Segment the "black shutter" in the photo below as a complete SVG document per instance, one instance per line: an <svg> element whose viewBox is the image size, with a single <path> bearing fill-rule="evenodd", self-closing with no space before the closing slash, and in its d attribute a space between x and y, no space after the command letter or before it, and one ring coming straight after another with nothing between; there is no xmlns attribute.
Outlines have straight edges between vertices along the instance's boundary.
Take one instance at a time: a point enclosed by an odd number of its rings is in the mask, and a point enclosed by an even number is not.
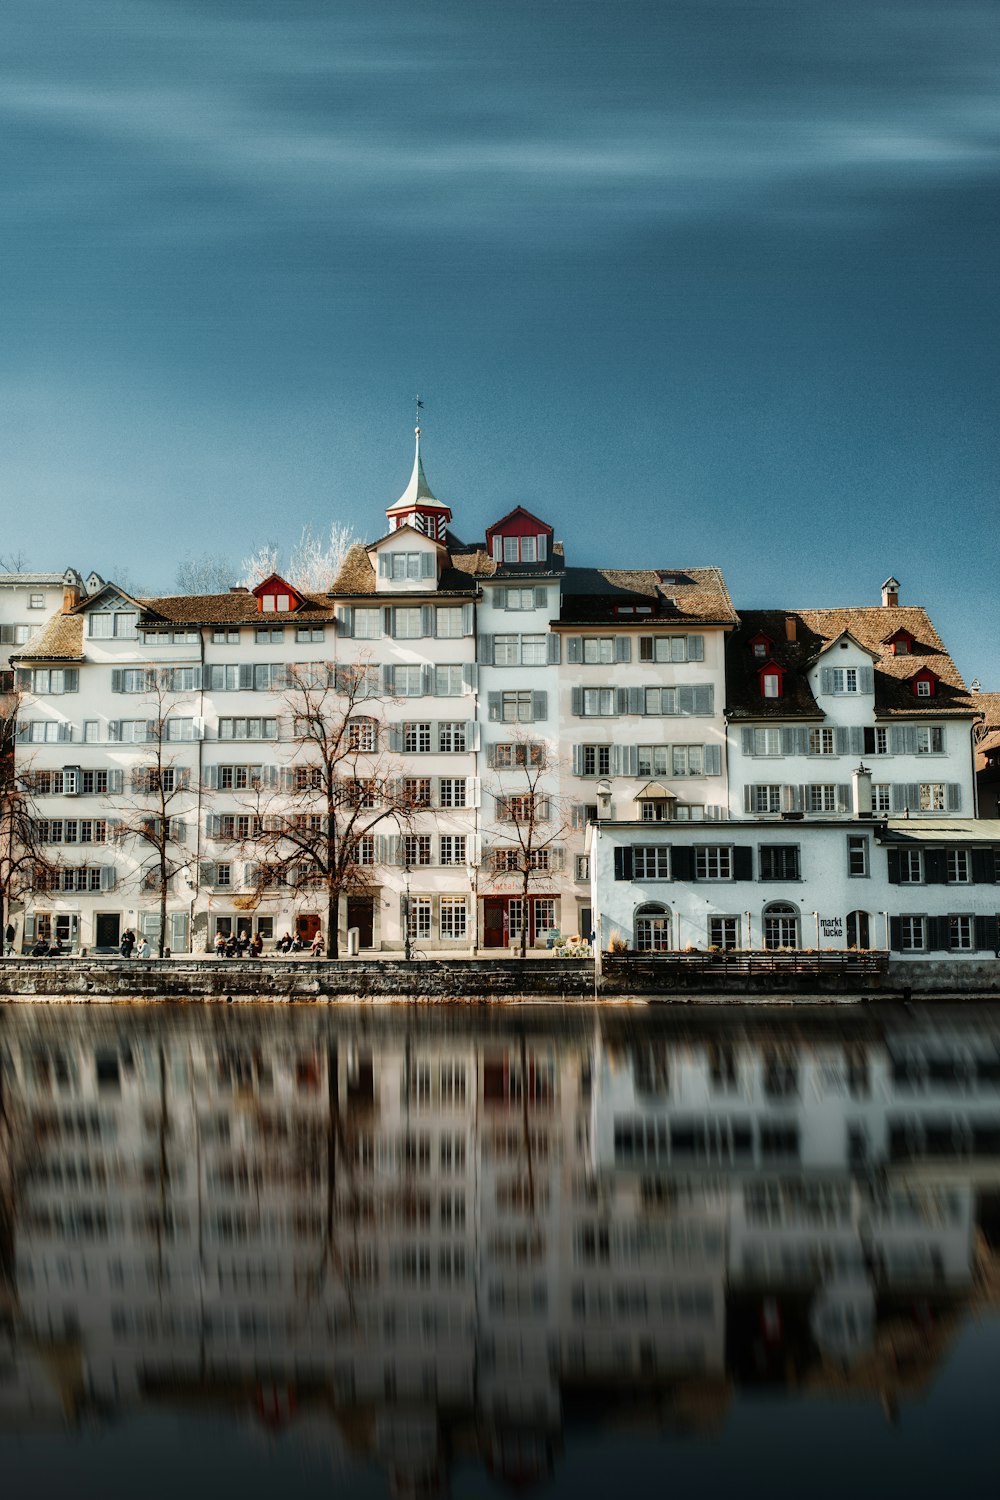
<svg viewBox="0 0 1000 1500"><path fill-rule="evenodd" d="M733 852L733 858L734 878L738 881L752 881L753 875L752 848L748 846L735 846Z"/></svg>
<svg viewBox="0 0 1000 1500"><path fill-rule="evenodd" d="M888 848L886 851L887 856L888 876L888 882L894 884L900 884L900 852L898 848Z"/></svg>
<svg viewBox="0 0 1000 1500"><path fill-rule="evenodd" d="M890 942L890 950L897 952L902 951L902 941L901 918L897 916L890 916L889 924ZM898 858L897 860L897 881L898 879ZM898 853L898 851L889 851L894 852Z"/></svg>
<svg viewBox="0 0 1000 1500"><path fill-rule="evenodd" d="M692 847L680 845L671 845L671 870L673 878L679 880L692 880L694 876L694 853Z"/></svg>
<svg viewBox="0 0 1000 1500"><path fill-rule="evenodd" d="M986 848L972 848L971 853L971 861L972 879L974 883L995 883L996 871L996 862L993 848Z"/></svg>
<svg viewBox="0 0 1000 1500"><path fill-rule="evenodd" d="M945 883L947 874L946 867L946 855L944 850L938 849L927 849L924 856L924 881L928 884Z"/></svg>
<svg viewBox="0 0 1000 1500"><path fill-rule="evenodd" d="M614 852L614 876L616 881L633 880L633 849L624 847L615 847Z"/></svg>
<svg viewBox="0 0 1000 1500"><path fill-rule="evenodd" d="M975 946L977 950L996 951L998 943L998 924L996 916L990 915L977 915L974 920L975 924Z"/></svg>
<svg viewBox="0 0 1000 1500"><path fill-rule="evenodd" d="M928 948L933 951L948 951L950 947L950 920L948 916L935 916L927 919L928 935Z"/></svg>

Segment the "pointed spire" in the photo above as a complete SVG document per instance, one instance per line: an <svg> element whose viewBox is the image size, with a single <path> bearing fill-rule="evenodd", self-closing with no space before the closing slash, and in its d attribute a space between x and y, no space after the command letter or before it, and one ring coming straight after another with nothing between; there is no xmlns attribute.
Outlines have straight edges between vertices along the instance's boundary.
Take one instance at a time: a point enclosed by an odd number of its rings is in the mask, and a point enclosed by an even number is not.
<svg viewBox="0 0 1000 1500"><path fill-rule="evenodd" d="M391 506L387 508L387 515L392 516L409 510L437 510L446 511L450 520L450 509L435 497L429 485L423 467L420 448L421 429L419 425L415 429L415 454L412 473L408 485L398 500Z"/></svg>

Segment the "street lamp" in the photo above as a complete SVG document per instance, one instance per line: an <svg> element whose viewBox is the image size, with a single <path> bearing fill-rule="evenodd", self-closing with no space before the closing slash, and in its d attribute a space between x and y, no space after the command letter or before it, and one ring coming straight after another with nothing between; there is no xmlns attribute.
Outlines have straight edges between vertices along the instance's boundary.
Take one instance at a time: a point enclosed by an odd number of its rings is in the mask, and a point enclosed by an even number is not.
<svg viewBox="0 0 1000 1500"><path fill-rule="evenodd" d="M407 860L403 866L405 882L404 911L404 959L408 961L412 960L411 909L410 879L411 871L410 864Z"/></svg>

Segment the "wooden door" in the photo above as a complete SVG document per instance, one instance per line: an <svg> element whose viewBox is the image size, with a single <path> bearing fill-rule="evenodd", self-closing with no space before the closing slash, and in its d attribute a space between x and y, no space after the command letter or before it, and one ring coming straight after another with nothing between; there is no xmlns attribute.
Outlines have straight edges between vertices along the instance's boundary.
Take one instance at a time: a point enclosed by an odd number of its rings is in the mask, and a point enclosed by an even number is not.
<svg viewBox="0 0 1000 1500"><path fill-rule="evenodd" d="M321 923L319 915L315 913L305 913L296 916L296 933L302 941L311 943L316 934L320 930Z"/></svg>
<svg viewBox="0 0 1000 1500"><path fill-rule="evenodd" d="M95 949L117 949L120 942L120 913L97 913L95 917Z"/></svg>
<svg viewBox="0 0 1000 1500"><path fill-rule="evenodd" d="M484 906L483 947L502 947L506 945L506 918L507 898L499 897L484 897Z"/></svg>
<svg viewBox="0 0 1000 1500"><path fill-rule="evenodd" d="M374 901L372 897L349 897L347 904L347 929L356 927L359 932L359 943L361 949L369 949L373 947Z"/></svg>

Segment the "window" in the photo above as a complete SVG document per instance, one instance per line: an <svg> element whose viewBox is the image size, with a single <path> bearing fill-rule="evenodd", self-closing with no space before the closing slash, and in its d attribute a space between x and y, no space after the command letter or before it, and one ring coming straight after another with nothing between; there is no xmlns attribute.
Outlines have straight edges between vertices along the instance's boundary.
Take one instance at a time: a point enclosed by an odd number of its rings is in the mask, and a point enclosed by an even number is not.
<svg viewBox="0 0 1000 1500"><path fill-rule="evenodd" d="M944 729L940 726L917 726L915 732L915 738L916 754L941 754L944 750Z"/></svg>
<svg viewBox="0 0 1000 1500"><path fill-rule="evenodd" d="M429 721L403 723L403 750L408 753L422 753L431 751L431 725Z"/></svg>
<svg viewBox="0 0 1000 1500"><path fill-rule="evenodd" d="M424 808L430 806L431 796L431 781L429 777L407 777L402 779L402 792L404 802L411 808Z"/></svg>
<svg viewBox="0 0 1000 1500"><path fill-rule="evenodd" d="M922 864L921 851L914 849L900 849L899 854L899 883L920 883L922 879Z"/></svg>
<svg viewBox="0 0 1000 1500"><path fill-rule="evenodd" d="M465 897L442 896L440 902L439 919L440 933L441 939L464 939L467 934L467 903ZM463 1093L464 1097L464 1073L463 1075ZM444 1087L442 1079L442 1093Z"/></svg>
<svg viewBox="0 0 1000 1500"><path fill-rule="evenodd" d="M785 948L795 948L799 947L798 926L798 916L794 907L786 903L772 903L764 909L764 947L772 951Z"/></svg>
<svg viewBox="0 0 1000 1500"><path fill-rule="evenodd" d="M670 850L668 845L635 845L633 856L634 879L657 880L665 880L670 878Z"/></svg>
<svg viewBox="0 0 1000 1500"><path fill-rule="evenodd" d="M919 811L946 811L946 788L944 783L921 783L919 787Z"/></svg>
<svg viewBox="0 0 1000 1500"><path fill-rule="evenodd" d="M493 746L491 760L493 767L499 769L506 769L525 766L540 767L544 765L545 755L545 746L540 742L527 742L525 743L499 743Z"/></svg>
<svg viewBox="0 0 1000 1500"><path fill-rule="evenodd" d="M379 555L380 575L394 581L413 581L432 577L435 571L433 556L429 553L396 551Z"/></svg>
<svg viewBox="0 0 1000 1500"><path fill-rule="evenodd" d="M255 640L257 644L280 644L284 637L284 626L260 626L255 629Z"/></svg>
<svg viewBox="0 0 1000 1500"><path fill-rule="evenodd" d="M704 659L704 636L694 636L678 635L664 636L639 636L639 662L678 663L690 661L700 661Z"/></svg>
<svg viewBox="0 0 1000 1500"><path fill-rule="evenodd" d="M834 732L832 728L824 727L819 728L813 727L808 730L808 754L813 755L831 755L835 753L835 743Z"/></svg>
<svg viewBox="0 0 1000 1500"><path fill-rule="evenodd" d="M441 778L439 784L439 806L443 808L464 808L466 804L466 783L465 778Z"/></svg>
<svg viewBox="0 0 1000 1500"><path fill-rule="evenodd" d="M109 735L109 740L121 743L146 743L148 725L146 719L129 721L125 720L117 721L109 721L108 727ZM155 735L155 724L153 728Z"/></svg>
<svg viewBox="0 0 1000 1500"><path fill-rule="evenodd" d="M404 835L401 842L403 864L413 867L431 865L431 835L421 835Z"/></svg>
<svg viewBox="0 0 1000 1500"><path fill-rule="evenodd" d="M891 794L890 785L886 783L873 783L872 790L872 812L879 814L888 814L891 809Z"/></svg>
<svg viewBox="0 0 1000 1500"><path fill-rule="evenodd" d="M643 952L668 951L671 946L671 928L670 913L663 906L647 905L638 908L635 919L635 938L637 950Z"/></svg>
<svg viewBox="0 0 1000 1500"><path fill-rule="evenodd" d="M930 679L926 678L921 678L916 681L915 687L916 689L916 696L927 698L933 696L933 685Z"/></svg>
<svg viewBox="0 0 1000 1500"><path fill-rule="evenodd" d="M951 950L967 951L972 950L974 946L973 917L967 915L951 915L949 919L949 946Z"/></svg>
<svg viewBox="0 0 1000 1500"><path fill-rule="evenodd" d="M581 776L606 776L610 774L610 746L592 745L583 745L581 749Z"/></svg>
<svg viewBox="0 0 1000 1500"><path fill-rule="evenodd" d="M353 620L353 634L355 638L366 639L379 639L382 634L382 612L380 608L360 607L354 609Z"/></svg>
<svg viewBox="0 0 1000 1500"><path fill-rule="evenodd" d="M523 666L546 665L547 640L545 634L521 635L521 662Z"/></svg>
<svg viewBox="0 0 1000 1500"><path fill-rule="evenodd" d="M857 668L833 668L831 674L832 690L835 694L856 693L858 689L859 674Z"/></svg>
<svg viewBox="0 0 1000 1500"><path fill-rule="evenodd" d="M88 618L89 623L88 634L91 639L136 639L138 614L132 611L103 611L91 613Z"/></svg>
<svg viewBox="0 0 1000 1500"><path fill-rule="evenodd" d="M579 882L588 881L590 877L589 862L589 856L585 855L576 855L574 865L575 880Z"/></svg>
<svg viewBox="0 0 1000 1500"><path fill-rule="evenodd" d="M130 694L139 694L149 692L154 684L154 672L148 667L134 668L116 669L112 672L112 691Z"/></svg>
<svg viewBox="0 0 1000 1500"><path fill-rule="evenodd" d="M710 946L723 950L740 948L740 919L736 916L713 916L709 918L708 934Z"/></svg>
<svg viewBox="0 0 1000 1500"><path fill-rule="evenodd" d="M946 857L947 882L952 883L967 883L970 879L970 867L968 850L948 850Z"/></svg>
<svg viewBox="0 0 1000 1500"><path fill-rule="evenodd" d="M373 835L362 835L357 841L354 852L355 863L359 866L372 866L375 862L375 841Z"/></svg>
<svg viewBox="0 0 1000 1500"><path fill-rule="evenodd" d="M731 846L702 845L695 848L695 875L698 880L732 880L733 863Z"/></svg>
<svg viewBox="0 0 1000 1500"><path fill-rule="evenodd" d="M325 631L323 625L313 626L300 626L296 626L295 637L297 643L319 643L324 641Z"/></svg>
<svg viewBox="0 0 1000 1500"><path fill-rule="evenodd" d="M39 609L44 608L45 602L44 593L30 593L28 597L28 607L31 609Z"/></svg>
<svg viewBox="0 0 1000 1500"><path fill-rule="evenodd" d="M217 628L212 631L211 639L213 644L239 644L240 636L240 632L238 628Z"/></svg>
<svg viewBox="0 0 1000 1500"><path fill-rule="evenodd" d="M613 716L616 712L615 689L610 688L584 688L582 696L582 713L586 716Z"/></svg>
<svg viewBox="0 0 1000 1500"><path fill-rule="evenodd" d="M782 755L781 732L778 728L762 728L752 730L751 752L756 757L770 756L774 757Z"/></svg>
<svg viewBox="0 0 1000 1500"><path fill-rule="evenodd" d="M513 691L501 693L501 715L503 722L532 722L534 717L533 708L533 695L531 691Z"/></svg>
<svg viewBox="0 0 1000 1500"><path fill-rule="evenodd" d="M530 822L546 821L549 816L549 802L547 797L532 793L495 797L497 821Z"/></svg>
<svg viewBox="0 0 1000 1500"><path fill-rule="evenodd" d="M437 696L461 696L465 689L463 679L463 670L461 665L438 665L435 669L435 692Z"/></svg>
<svg viewBox="0 0 1000 1500"><path fill-rule="evenodd" d="M836 812L836 787L831 784L812 784L807 789L808 811L813 812Z"/></svg>
<svg viewBox="0 0 1000 1500"><path fill-rule="evenodd" d="M231 764L217 766L218 788L225 790L242 790L260 787L263 782L263 768L259 765L247 765Z"/></svg>
<svg viewBox="0 0 1000 1500"><path fill-rule="evenodd" d="M467 725L463 722L446 721L438 724L438 750L443 753L458 753L465 752L467 748Z"/></svg>
<svg viewBox="0 0 1000 1500"><path fill-rule="evenodd" d="M925 947L925 919L921 916L901 916L900 921L900 945L901 951L923 951Z"/></svg>
<svg viewBox="0 0 1000 1500"><path fill-rule="evenodd" d="M867 837L861 836L848 836L847 842L848 858L848 873L850 877L869 877L869 842Z"/></svg>
<svg viewBox="0 0 1000 1500"><path fill-rule="evenodd" d="M429 939L432 931L432 902L430 897L422 896L408 898L408 927L410 939Z"/></svg>
<svg viewBox="0 0 1000 1500"><path fill-rule="evenodd" d="M520 663L519 645L520 637L515 634L498 634L493 637L493 664L498 667L515 666Z"/></svg>
<svg viewBox="0 0 1000 1500"><path fill-rule="evenodd" d="M237 691L240 686L240 667L235 664L214 664L206 666L205 670L206 686L209 691Z"/></svg>
<svg viewBox="0 0 1000 1500"><path fill-rule="evenodd" d="M503 536L494 535L492 541L492 553L494 560L510 563L544 561L547 556L547 535L543 534L516 536L507 535Z"/></svg>
<svg viewBox="0 0 1000 1500"><path fill-rule="evenodd" d="M781 810L781 788L779 784L764 784L750 786L750 811L759 814L776 813Z"/></svg>
<svg viewBox="0 0 1000 1500"><path fill-rule="evenodd" d="M185 718L169 717L162 722L163 737L166 741L175 742L190 742L197 739L196 724L194 718Z"/></svg>
<svg viewBox="0 0 1000 1500"><path fill-rule="evenodd" d="M800 876L800 851L798 845L760 845L760 880L798 880Z"/></svg>
<svg viewBox="0 0 1000 1500"><path fill-rule="evenodd" d="M420 696L423 692L423 669L420 664L396 665L393 671L393 689L395 697Z"/></svg>
<svg viewBox="0 0 1000 1500"><path fill-rule="evenodd" d="M461 606L437 607L436 614L436 637L443 639L461 638L464 634L463 621L463 610Z"/></svg>
<svg viewBox="0 0 1000 1500"><path fill-rule="evenodd" d="M509 611L530 611L538 607L547 608L547 591L530 588L507 588L505 592L504 607Z"/></svg>
<svg viewBox="0 0 1000 1500"><path fill-rule="evenodd" d="M348 746L350 751L361 753L374 753L377 748L377 728L374 721L367 719L351 719L348 725Z"/></svg>
<svg viewBox="0 0 1000 1500"><path fill-rule="evenodd" d="M218 720L218 739L226 740L278 739L278 724L276 718L253 717L243 718L225 717Z"/></svg>
<svg viewBox="0 0 1000 1500"><path fill-rule="evenodd" d="M660 799L643 799L640 803L640 817L643 822L667 822L671 820L672 799L664 798Z"/></svg>
<svg viewBox="0 0 1000 1500"><path fill-rule="evenodd" d="M762 673L761 680L763 697L767 699L777 699L781 697L781 674L771 671Z"/></svg>
<svg viewBox="0 0 1000 1500"><path fill-rule="evenodd" d="M440 850L440 862L442 866L465 865L467 855L467 841L465 835L451 835L445 834L440 836L439 846Z"/></svg>
<svg viewBox="0 0 1000 1500"><path fill-rule="evenodd" d="M584 637L582 641L582 658L584 663L591 664L612 664L615 660L615 642L613 637Z"/></svg>
<svg viewBox="0 0 1000 1500"><path fill-rule="evenodd" d="M888 754L888 730L882 726L866 726L863 731L863 746L865 754Z"/></svg>
<svg viewBox="0 0 1000 1500"><path fill-rule="evenodd" d="M497 848L492 851L493 870L498 873L504 873L518 871L521 867L521 849L514 847Z"/></svg>

